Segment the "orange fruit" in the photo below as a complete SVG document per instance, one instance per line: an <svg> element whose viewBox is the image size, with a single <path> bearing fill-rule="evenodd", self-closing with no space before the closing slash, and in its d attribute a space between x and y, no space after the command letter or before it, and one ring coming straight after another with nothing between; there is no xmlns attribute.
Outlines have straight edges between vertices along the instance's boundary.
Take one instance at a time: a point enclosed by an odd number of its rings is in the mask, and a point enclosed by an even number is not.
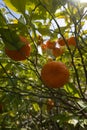
<svg viewBox="0 0 87 130"><path fill-rule="evenodd" d="M42 51L46 51L47 49L47 48L46 44L41 44Z"/></svg>
<svg viewBox="0 0 87 130"><path fill-rule="evenodd" d="M41 73L41 78L43 82L47 87L52 88L58 88L64 86L69 80L69 71L65 64L61 62L53 61L51 62L49 62L45 64L42 68Z"/></svg>
<svg viewBox="0 0 87 130"><path fill-rule="evenodd" d="M60 38L59 37L58 42L60 46L65 46L66 44L64 40L65 39Z"/></svg>
<svg viewBox="0 0 87 130"><path fill-rule="evenodd" d="M20 61L24 60L28 58L29 55L30 57L30 48L29 41L24 37L20 36L20 41L24 43L25 43L20 49L16 50L11 50L6 47L5 48L5 52L7 55L7 56L16 61Z"/></svg>
<svg viewBox="0 0 87 130"><path fill-rule="evenodd" d="M61 47L59 48L54 48L52 51L53 55L56 57L61 56L63 53L64 52L62 48Z"/></svg>
<svg viewBox="0 0 87 130"><path fill-rule="evenodd" d="M53 100L50 98L48 99L47 100L47 109L48 111L51 110L54 106L55 105Z"/></svg>
<svg viewBox="0 0 87 130"><path fill-rule="evenodd" d="M71 45L76 46L76 40L74 36L73 36L69 38L68 41L68 45Z"/></svg>
<svg viewBox="0 0 87 130"><path fill-rule="evenodd" d="M46 43L48 49L52 49L55 48L56 44L56 43L57 42L53 41L48 40Z"/></svg>
<svg viewBox="0 0 87 130"><path fill-rule="evenodd" d="M26 37L20 35L19 37L21 42L26 43L24 44L29 44L29 42Z"/></svg>

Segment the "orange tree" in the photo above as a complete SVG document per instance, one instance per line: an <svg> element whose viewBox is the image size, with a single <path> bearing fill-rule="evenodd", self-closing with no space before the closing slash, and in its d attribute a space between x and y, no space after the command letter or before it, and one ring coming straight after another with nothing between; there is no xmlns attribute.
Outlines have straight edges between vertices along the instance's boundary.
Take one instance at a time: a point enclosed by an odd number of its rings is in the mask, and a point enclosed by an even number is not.
<svg viewBox="0 0 87 130"><path fill-rule="evenodd" d="M77 130L82 129L86 129L87 123L87 57L87 29L85 25L87 17L86 14L87 14L86 5L79 2L79 0L31 0L4 0L0 4L0 128L23 128L31 130L70 130L75 129ZM58 62L62 62L68 68L69 72L69 81L61 87L56 88L52 88L52 86L47 87L45 83L42 81L41 74L42 67L47 63L53 61ZM51 40L54 45L55 42L55 48L63 47L63 53L55 57L53 54L53 49L46 46L47 41ZM55 79L55 75L60 77L61 73L62 69L56 73L55 71L54 77L49 80ZM57 43L61 37L63 43ZM61 76L63 79L60 78L61 82L65 79ZM48 103L49 98L52 103ZM21 58L18 59L19 54ZM54 52L55 53L59 54L58 52Z"/></svg>

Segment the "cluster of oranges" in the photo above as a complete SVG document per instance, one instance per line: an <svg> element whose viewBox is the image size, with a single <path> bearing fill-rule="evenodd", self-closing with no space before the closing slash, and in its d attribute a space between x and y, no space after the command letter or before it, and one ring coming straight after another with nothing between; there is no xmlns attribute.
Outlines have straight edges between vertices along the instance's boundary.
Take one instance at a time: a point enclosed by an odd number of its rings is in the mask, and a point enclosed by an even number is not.
<svg viewBox="0 0 87 130"><path fill-rule="evenodd" d="M61 56L64 52L64 45L65 47L67 43L68 46L76 46L76 40L74 36L71 37L67 39L60 38L56 41L53 41L49 40L45 42L45 43L44 45L43 40L41 36L38 36L38 40L37 44L41 46L43 52L44 50L44 52L49 49L52 51L52 55L55 57Z"/></svg>
<svg viewBox="0 0 87 130"><path fill-rule="evenodd" d="M59 88L64 86L69 80L69 71L65 64L61 62L53 61L53 60L49 62L48 62L42 67L41 72L41 77L42 81L46 87L47 86L49 88ZM48 40L44 45L43 40L44 39L40 36L38 36L38 38L37 45L41 46L42 50L45 51L48 49L50 49L52 52L53 56L57 57L62 55L64 52L63 46L66 46L66 44L70 46L72 46L70 45L76 46L76 41L75 37L71 37L68 39L63 39L59 38L56 42L54 41ZM5 52L7 55L7 56L16 61L19 61L27 59L30 55L31 48L29 42L25 37L21 36L19 36L20 41L25 44L19 49L11 50L9 48L5 48ZM48 99L47 102L47 110L51 110L54 106L54 101L52 99ZM0 105L0 112L2 108Z"/></svg>
<svg viewBox="0 0 87 130"><path fill-rule="evenodd" d="M43 82L47 87L52 88L58 88L64 86L69 80L69 71L65 64L61 62L53 61L51 61L47 63L42 67L41 74L41 78ZM58 41L55 42L55 41L48 40L45 45L43 42L43 38L40 36L38 36L38 40L37 45L40 45L43 50L49 49L51 50L53 55L56 57L62 55L64 52L63 48L61 47L64 46L67 44L70 46L71 45L76 46L76 41L75 37L71 37L68 39L63 39L59 38ZM30 52L31 48L28 40L26 40L28 39L22 36L19 36L20 41L25 44L19 49L11 50L9 48L5 48L5 52L7 55L8 56L12 59L16 61L19 61L27 59L30 55ZM59 46L59 47L57 46L58 44Z"/></svg>
<svg viewBox="0 0 87 130"><path fill-rule="evenodd" d="M60 38L59 37L58 42L60 46L66 46L64 45L68 44L68 46L76 46L76 40L74 36L71 37L67 39L64 39Z"/></svg>
<svg viewBox="0 0 87 130"><path fill-rule="evenodd" d="M41 78L43 82L45 85L46 86L50 88L59 88L64 86L69 80L69 71L65 64L61 62L53 61L51 61L47 63L42 67L41 74ZM55 42L56 41L52 41L48 40L45 45L44 43L43 45L42 41L40 45L40 41L39 40L39 44L40 46L41 44L42 49L46 50L47 49L51 49L54 56L56 57L60 56L64 53L63 46L66 46L66 44L69 46L76 46L76 40L74 36L71 37L67 39L64 39L60 38ZM58 43L59 47L57 45Z"/></svg>
<svg viewBox="0 0 87 130"><path fill-rule="evenodd" d="M69 78L70 74L68 69L64 63L55 61L51 61L47 63L42 67L41 74L41 78L45 86L47 86L49 88L59 88L64 86L69 80ZM57 42L48 40L46 43L47 44L43 44L41 41L41 45L39 41L39 46L40 44L43 50L50 49L51 49L54 56L56 57L60 56L64 53L63 46L66 46L66 44L69 46L76 46L76 41L75 37L71 37L68 39L60 39L62 38L58 39L58 41ZM48 113L55 105L54 101L51 99L47 99L47 107ZM59 44L59 47L57 47L57 44Z"/></svg>
<svg viewBox="0 0 87 130"><path fill-rule="evenodd" d="M63 39L59 38L58 41L53 41L49 40L45 43L47 44L43 44L43 39L39 34L37 44L41 46L42 50L45 51L48 49L52 50L52 52L53 56L57 57L63 54L64 50L65 49L61 46L65 46L67 41L68 45L71 45L76 46L76 42L75 37L71 37L68 39L66 39L66 41ZM15 48L14 50L12 49L13 50L9 49L11 48L5 47L5 52L7 55L7 56L16 61L21 61L26 59L30 56L30 52L31 48L29 42L26 37L20 35L19 37L19 41L22 43L22 47L20 44L21 47L19 49ZM59 43L59 48L58 46Z"/></svg>
<svg viewBox="0 0 87 130"><path fill-rule="evenodd" d="M64 50L64 48L60 46L59 48L58 42L53 41L49 40L44 44L42 42L41 47L43 51L49 50L48 49L52 51L52 55L55 57L57 57L63 54Z"/></svg>

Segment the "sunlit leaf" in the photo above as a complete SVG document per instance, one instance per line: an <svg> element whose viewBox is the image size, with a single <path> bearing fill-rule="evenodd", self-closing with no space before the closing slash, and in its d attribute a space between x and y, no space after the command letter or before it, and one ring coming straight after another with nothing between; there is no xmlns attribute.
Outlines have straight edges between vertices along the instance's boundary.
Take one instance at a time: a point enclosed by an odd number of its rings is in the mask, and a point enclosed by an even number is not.
<svg viewBox="0 0 87 130"><path fill-rule="evenodd" d="M40 109L39 105L37 103L33 103L33 106L35 111L39 111Z"/></svg>
<svg viewBox="0 0 87 130"><path fill-rule="evenodd" d="M79 92L78 91L73 84L70 83L64 86L64 88L65 90L75 96L75 97L79 97Z"/></svg>
<svg viewBox="0 0 87 130"><path fill-rule="evenodd" d="M12 111L10 111L9 114L11 117L15 117L15 113Z"/></svg>
<svg viewBox="0 0 87 130"><path fill-rule="evenodd" d="M7 6L9 8L16 12L20 12L24 14L25 10L25 8L26 0L17 0L19 1L15 0L3 0Z"/></svg>
<svg viewBox="0 0 87 130"><path fill-rule="evenodd" d="M67 122L74 125L75 127L77 125L78 121L77 119L71 119Z"/></svg>
<svg viewBox="0 0 87 130"><path fill-rule="evenodd" d="M4 16L0 10L0 26L2 26L6 25L6 20Z"/></svg>

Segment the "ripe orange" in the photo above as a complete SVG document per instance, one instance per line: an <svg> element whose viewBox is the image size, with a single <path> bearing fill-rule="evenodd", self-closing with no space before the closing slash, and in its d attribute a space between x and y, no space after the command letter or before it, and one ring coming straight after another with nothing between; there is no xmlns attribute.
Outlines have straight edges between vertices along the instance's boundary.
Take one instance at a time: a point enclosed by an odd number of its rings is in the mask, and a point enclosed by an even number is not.
<svg viewBox="0 0 87 130"><path fill-rule="evenodd" d="M20 41L26 44L24 45L19 49L17 50L11 50L6 47L5 48L5 52L7 55L7 56L16 61L21 61L27 59L30 54L30 48L29 41L24 37L20 36Z"/></svg>
<svg viewBox="0 0 87 130"><path fill-rule="evenodd" d="M71 45L76 46L76 40L74 36L73 36L69 38L68 41L68 45Z"/></svg>
<svg viewBox="0 0 87 130"><path fill-rule="evenodd" d="M60 46L65 46L66 44L64 40L65 39L60 38L59 37L58 42Z"/></svg>
<svg viewBox="0 0 87 130"><path fill-rule="evenodd" d="M45 64L42 68L41 73L41 78L43 82L47 87L52 88L57 88L61 87L69 81L69 71L65 64L61 62L53 61L51 62L49 62Z"/></svg>
<svg viewBox="0 0 87 130"><path fill-rule="evenodd" d="M64 52L62 48L61 47L59 48L54 48L52 51L53 55L56 57L61 56L63 53Z"/></svg>
<svg viewBox="0 0 87 130"><path fill-rule="evenodd" d="M20 35L19 37L21 42L26 43L24 44L29 44L29 42L26 37Z"/></svg>
<svg viewBox="0 0 87 130"><path fill-rule="evenodd" d="M48 100L47 98L47 109L48 111L52 109L54 106L55 105L53 100L49 98Z"/></svg>
<svg viewBox="0 0 87 130"><path fill-rule="evenodd" d="M52 49L55 48L56 44L56 43L57 42L53 41L48 40L46 43L48 49Z"/></svg>
<svg viewBox="0 0 87 130"><path fill-rule="evenodd" d="M47 48L46 44L41 44L42 51L46 51L47 49Z"/></svg>

